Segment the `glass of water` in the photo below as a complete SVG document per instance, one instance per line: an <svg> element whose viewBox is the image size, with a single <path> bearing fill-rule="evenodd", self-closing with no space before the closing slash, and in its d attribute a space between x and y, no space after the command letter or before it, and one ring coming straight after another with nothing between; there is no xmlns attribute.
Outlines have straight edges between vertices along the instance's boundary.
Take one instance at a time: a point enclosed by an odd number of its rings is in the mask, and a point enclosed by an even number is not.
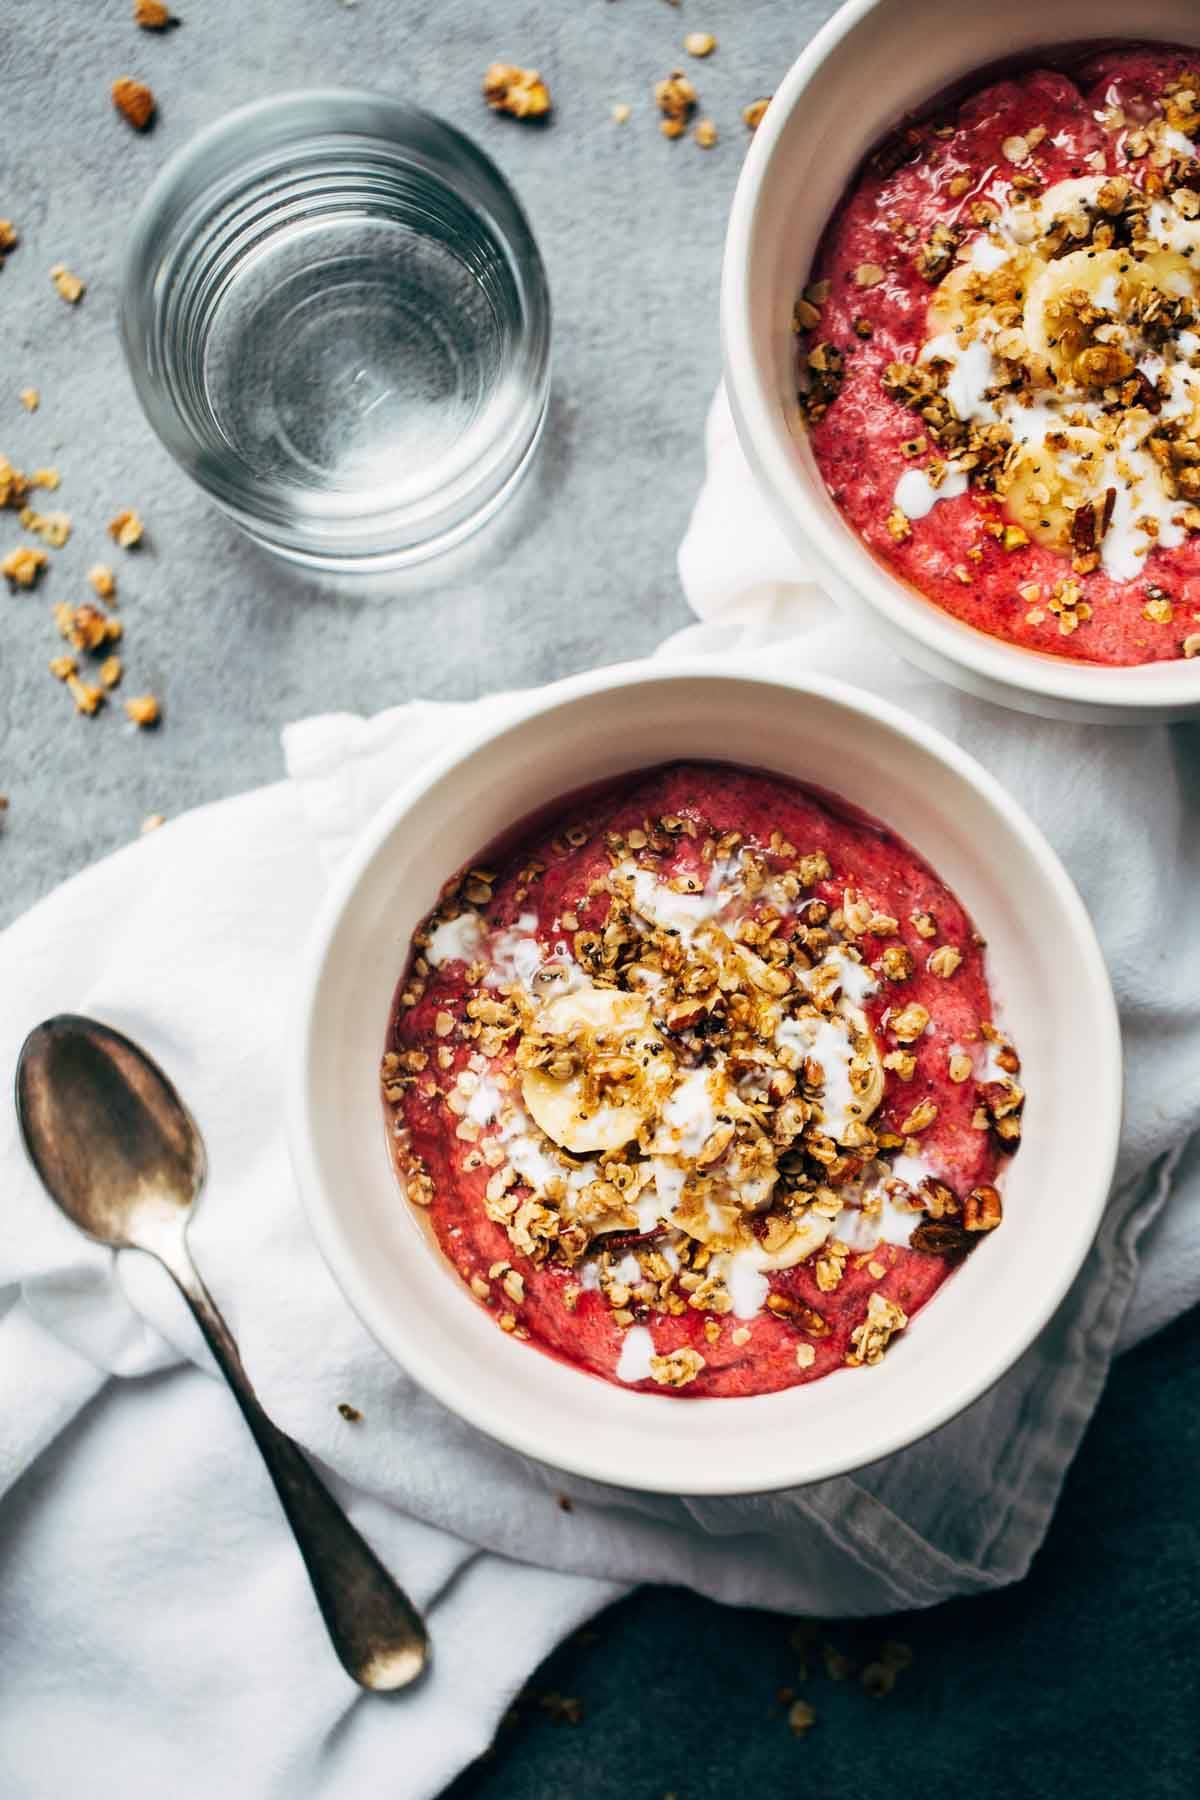
<svg viewBox="0 0 1200 1800"><path fill-rule="evenodd" d="M495 512L528 469L544 420L549 380L550 306L544 267L524 213L499 171L466 137L432 116L389 97L354 91L312 91L273 98L232 113L194 139L156 178L135 218L122 295L121 328L126 355L145 415L168 449L226 513L261 545L293 561L337 574L398 568L451 547Z"/></svg>

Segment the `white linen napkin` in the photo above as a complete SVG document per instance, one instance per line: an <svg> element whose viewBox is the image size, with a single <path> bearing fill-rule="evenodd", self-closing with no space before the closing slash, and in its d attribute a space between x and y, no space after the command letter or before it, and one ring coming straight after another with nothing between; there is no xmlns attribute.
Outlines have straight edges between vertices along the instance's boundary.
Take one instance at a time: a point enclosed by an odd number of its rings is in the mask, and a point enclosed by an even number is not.
<svg viewBox="0 0 1200 1800"><path fill-rule="evenodd" d="M431 1680L387 1701L356 1694L328 1649L303 1570L241 1421L168 1278L136 1252L115 1258L83 1241L46 1201L23 1160L10 1110L0 1112L0 1707L0 1792L36 1800L86 1788L98 1800L161 1787L184 1800L226 1791L299 1800L375 1788L385 1767L405 1800L433 1794L487 1742L505 1703L556 1639L635 1580L681 1581L722 1600L831 1615L904 1609L1016 1580L1036 1549L1114 1350L1200 1298L1200 1159L1186 1148L1200 1120L1200 922L1188 908L1200 850L1194 733L1042 725L966 699L909 670L833 614L764 515L719 402L710 422L710 475L680 557L685 587L704 620L669 647L835 673L886 692L972 747L1038 818L1084 890L1111 963L1129 1050L1129 1096L1118 1189L1084 1273L1049 1328L1002 1384L930 1440L855 1476L767 1498L689 1502L596 1488L508 1454L452 1418L385 1361L343 1302L313 1247L292 1183L280 1127L280 1073L296 952L333 863L395 783L489 708L500 714L524 703L512 694L465 706L414 704L367 721L342 715L305 722L285 734L290 781L187 815L66 884L0 938L0 1069L10 1070L26 1029L55 1010L87 1010L131 1033L165 1064L204 1127L212 1167L192 1246L270 1413L321 1462L356 1522L430 1615L436 1655ZM340 1400L362 1411L357 1425L338 1416Z"/></svg>

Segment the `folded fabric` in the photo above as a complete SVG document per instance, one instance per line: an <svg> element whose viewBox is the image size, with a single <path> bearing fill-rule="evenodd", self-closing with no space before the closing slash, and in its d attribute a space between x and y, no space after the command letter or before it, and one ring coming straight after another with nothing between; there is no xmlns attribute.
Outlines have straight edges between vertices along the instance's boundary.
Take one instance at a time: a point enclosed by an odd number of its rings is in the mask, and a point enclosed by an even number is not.
<svg viewBox="0 0 1200 1800"><path fill-rule="evenodd" d="M100 1800L160 1783L183 1800L221 1790L301 1800L389 1782L408 1800L434 1793L487 1742L505 1703L555 1640L633 1581L678 1580L723 1600L833 1615L904 1609L1016 1579L1037 1547L1116 1343L1158 1325L1200 1295L1200 1163L1187 1148L1200 1114L1197 921L1186 905L1200 849L1194 739L1162 728L1120 732L1021 721L919 677L832 613L762 512L721 410L710 423L711 473L680 560L686 588L705 621L670 649L835 673L888 694L971 746L1040 820L1085 893L1113 968L1129 1050L1129 1096L1118 1187L1086 1269L1048 1329L1003 1383L931 1439L859 1475L784 1495L698 1502L593 1487L510 1455L448 1414L386 1361L346 1306L315 1251L291 1181L279 1116L296 956L330 870L374 809L419 762L483 717L518 710L522 696L309 721L285 734L290 781L187 815L67 884L0 938L0 1064L10 1070L25 1030L54 1010L88 1010L131 1033L165 1064L202 1124L210 1154L209 1186L191 1236L196 1259L229 1319L266 1407L321 1464L357 1523L430 1615L436 1655L430 1681L384 1702L353 1690L327 1647L301 1564L240 1419L167 1277L135 1252L115 1258L82 1240L47 1203L20 1152L11 1115L0 1119L0 1361L7 1403L0 1418L1 1792L41 1797L86 1789Z"/></svg>

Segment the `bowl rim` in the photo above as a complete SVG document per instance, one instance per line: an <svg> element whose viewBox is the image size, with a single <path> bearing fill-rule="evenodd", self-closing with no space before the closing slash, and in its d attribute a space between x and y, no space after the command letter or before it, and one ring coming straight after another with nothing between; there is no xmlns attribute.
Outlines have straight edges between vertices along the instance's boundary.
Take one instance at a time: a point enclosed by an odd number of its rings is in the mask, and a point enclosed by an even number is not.
<svg viewBox="0 0 1200 1800"><path fill-rule="evenodd" d="M1185 659L1117 667L1092 664L1024 649L956 619L876 559L841 517L817 504L796 458L785 451L777 429L778 397L759 366L750 325L752 265L760 197L775 167L780 142L831 52L874 14L898 0L847 0L806 45L778 85L747 152L731 206L722 264L720 310L723 377L741 448L760 488L792 542L814 558L820 578L872 610L880 623L917 664L1022 711L1038 710L1036 703L1116 724L1200 712L1200 677ZM1045 48L1055 45L1051 30Z"/></svg>
<svg viewBox="0 0 1200 1800"><path fill-rule="evenodd" d="M1115 998L1095 930L1074 882L1038 826L985 768L938 730L851 684L823 676L768 673L737 657L719 670L703 659L688 659L657 669L651 661L619 664L513 697L513 710L489 721L423 767L383 804L338 868L307 939L291 1024L285 1094L285 1130L294 1174L319 1251L350 1307L387 1357L450 1411L493 1441L545 1465L616 1489L632 1486L603 1460L593 1461L586 1439L566 1443L539 1426L535 1408L516 1406L502 1418L444 1372L399 1315L377 1304L322 1171L309 1097L316 1053L315 1036L325 965L361 882L407 813L458 766L530 721L617 688L702 679L714 685L754 682L796 694L812 694L862 713L945 764L1021 841L1054 891L1063 927L1071 933L1100 1027L1090 1045L1096 1082L1096 1129L1090 1148L1091 1177L1072 1215L1072 1234L1055 1278L1000 1351L981 1360L977 1373L896 1412L862 1453L808 1457L804 1474L771 1478L717 1466L711 1478L678 1486L665 1477L637 1480L638 1491L700 1497L763 1493L810 1485L872 1464L931 1434L987 1392L1020 1358L1056 1312L1088 1256L1112 1190L1122 1118L1123 1072L1121 1037ZM735 1405L736 1396L713 1404Z"/></svg>

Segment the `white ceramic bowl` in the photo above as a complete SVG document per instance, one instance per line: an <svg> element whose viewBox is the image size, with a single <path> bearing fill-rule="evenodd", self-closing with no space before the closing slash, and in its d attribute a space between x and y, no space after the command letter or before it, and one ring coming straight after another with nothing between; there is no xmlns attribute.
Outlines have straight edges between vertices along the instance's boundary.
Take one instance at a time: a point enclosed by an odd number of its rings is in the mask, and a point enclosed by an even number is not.
<svg viewBox="0 0 1200 1800"><path fill-rule="evenodd" d="M878 562L837 511L816 469L796 403L795 340L790 326L794 301L807 277L818 241L865 153L901 119L956 81L1003 59L1075 42L1134 38L1200 45L1200 7L1187 0L1011 0L984 6L958 0L849 0L815 37L781 82L749 151L732 207L723 268L722 331L727 390L743 448L785 528L836 598L870 610L877 625L909 659L972 693L1025 711L1114 724L1200 714L1200 659L1126 668L1095 667L1015 647L955 620Z"/></svg>
<svg viewBox="0 0 1200 1800"><path fill-rule="evenodd" d="M307 948L289 1089L289 1137L295 1168L318 1242L345 1295L386 1352L448 1407L491 1436L540 1461L607 1483L692 1495L769 1491L829 1476L884 1456L937 1427L998 1379L1045 1324L1079 1268L1095 1231L1112 1177L1121 1109L1121 1056L1114 1002L1099 947L1080 899L1049 846L994 780L944 737L843 684L696 672L648 673L643 666L609 669L559 686L514 724L488 731L397 794L341 870ZM1023 1144L1005 1176L1006 1223L950 1280L877 1366L764 1397L686 1400L618 1388L503 1335L437 1250L423 1215L403 1200L388 1154L378 1076L392 1000L411 934L447 879L503 828L573 788L664 760L718 757L812 781L877 814L920 851L965 903L988 940L994 989L1021 1053L1028 1096Z"/></svg>

